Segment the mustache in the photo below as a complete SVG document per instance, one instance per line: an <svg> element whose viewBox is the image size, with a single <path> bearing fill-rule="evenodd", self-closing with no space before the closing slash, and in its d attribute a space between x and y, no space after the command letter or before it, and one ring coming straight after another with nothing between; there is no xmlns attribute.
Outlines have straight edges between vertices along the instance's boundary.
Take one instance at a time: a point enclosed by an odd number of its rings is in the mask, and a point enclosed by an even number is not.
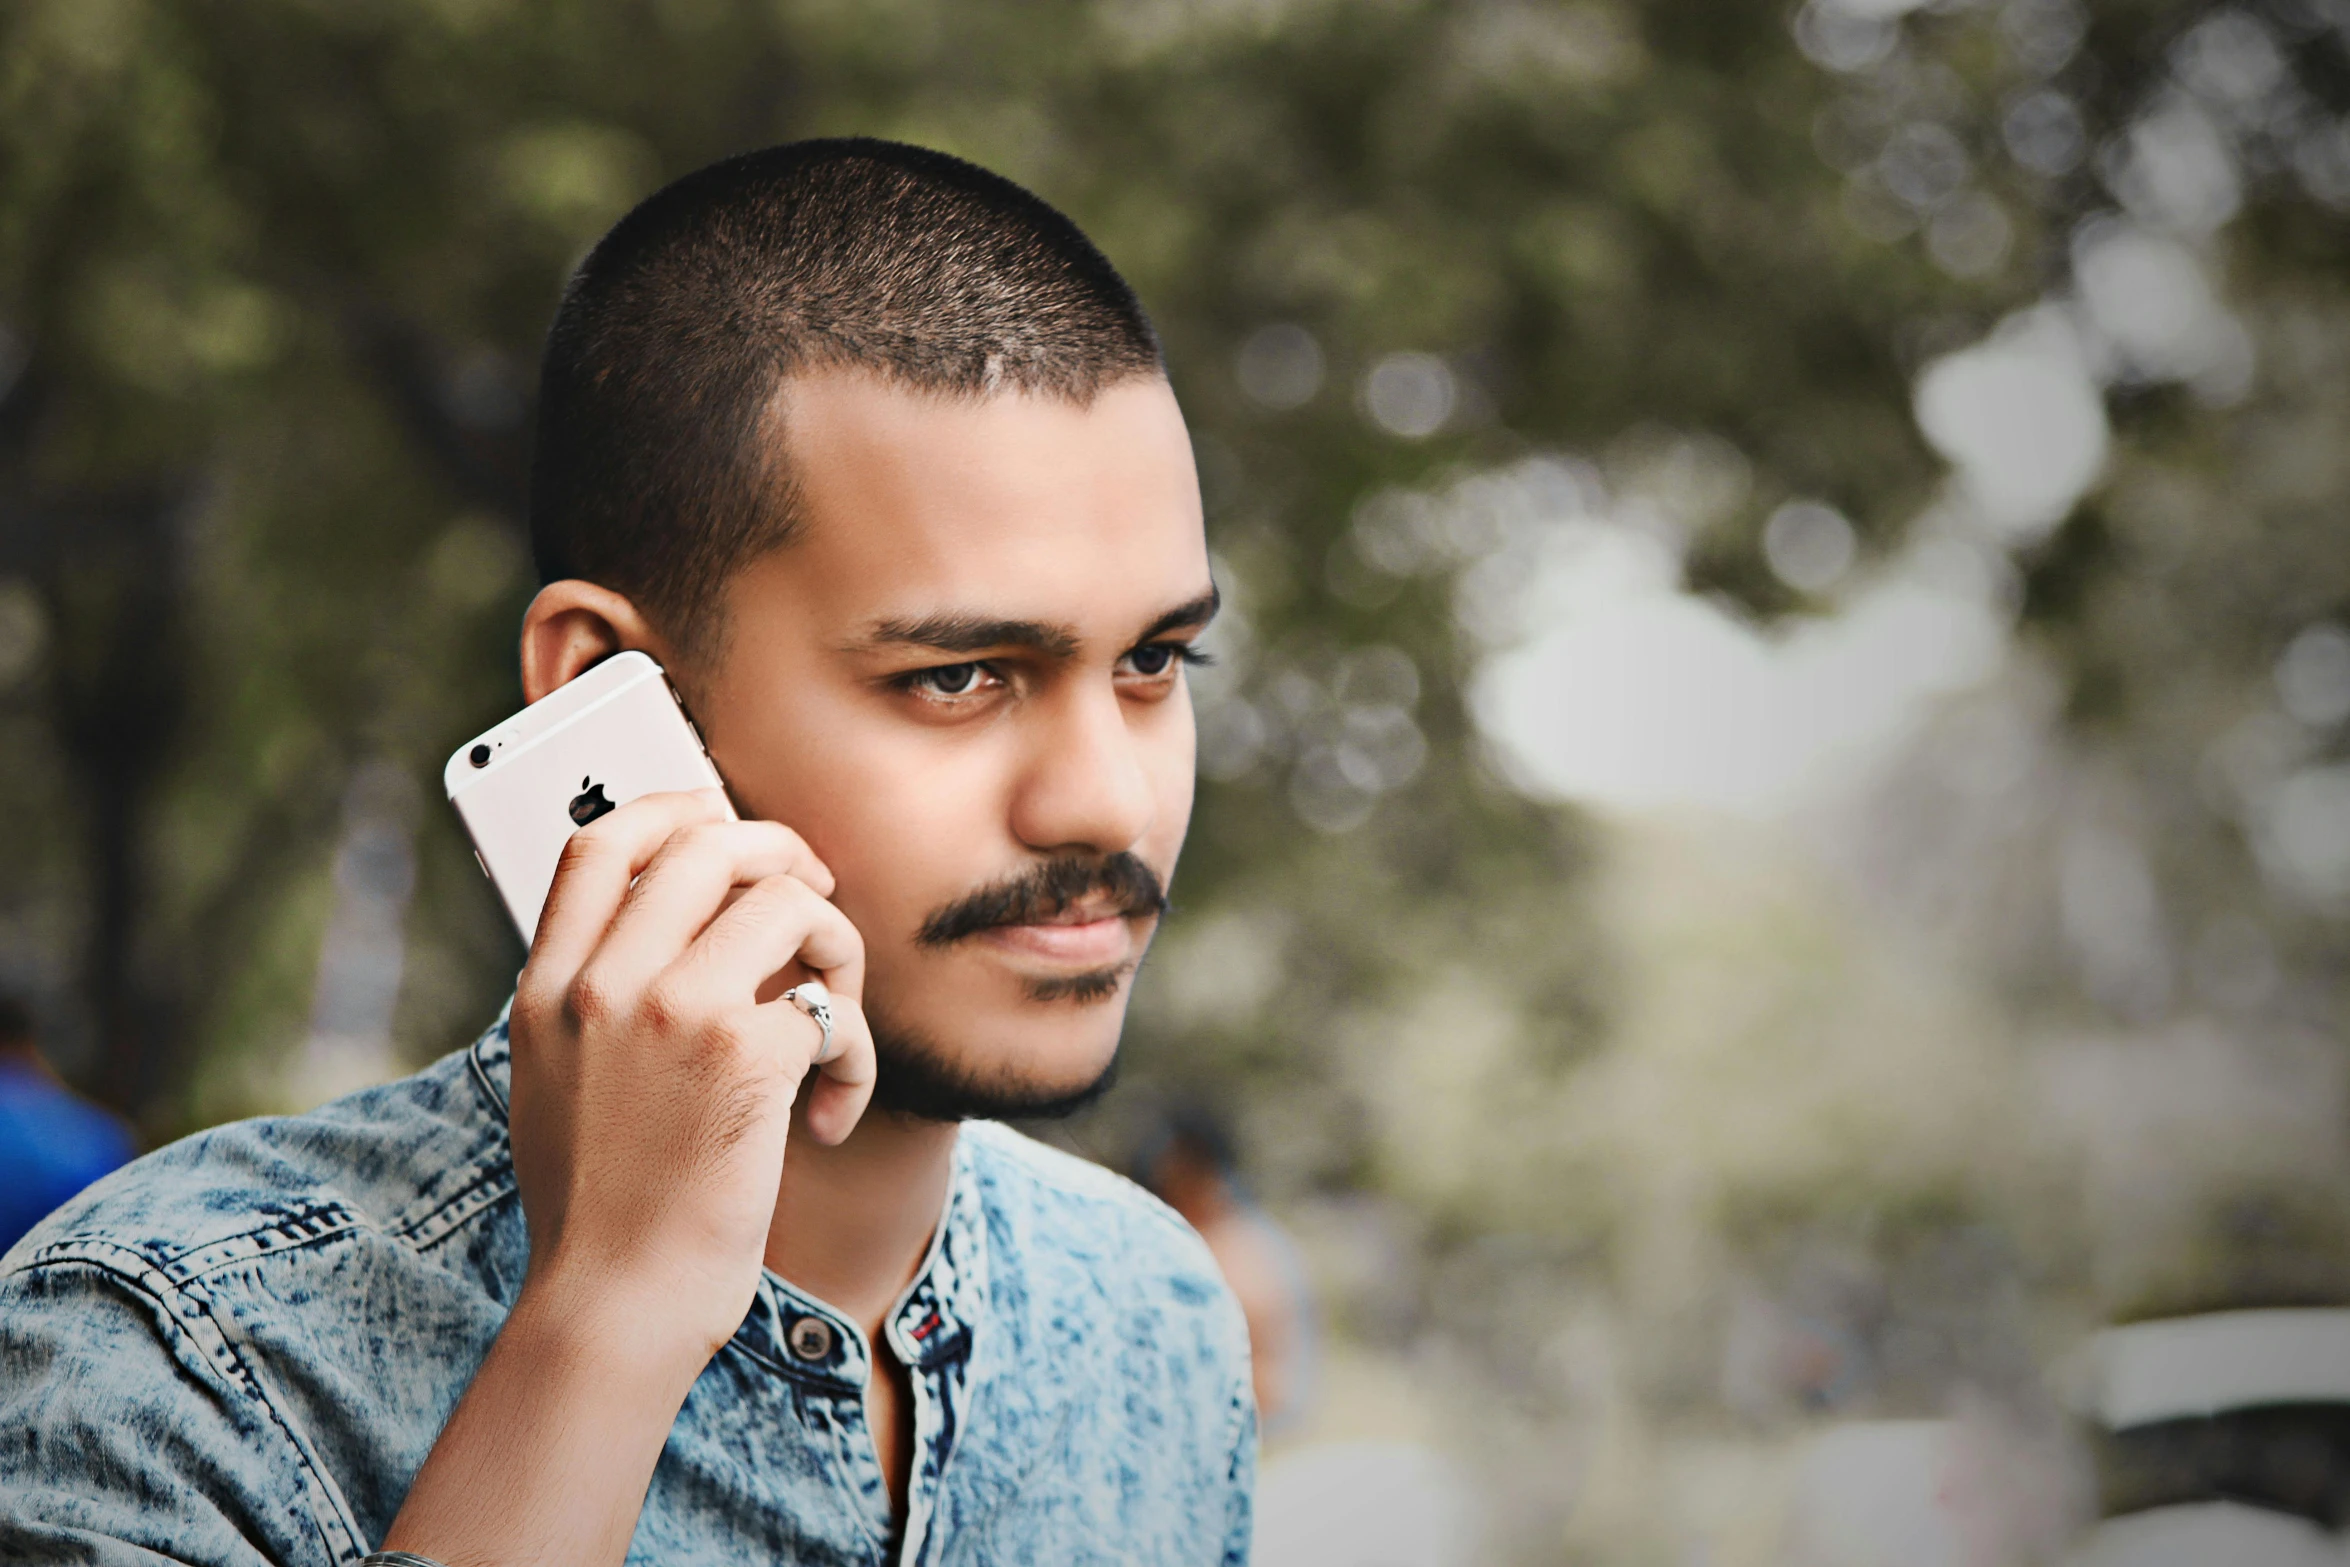
<svg viewBox="0 0 2350 1567"><path fill-rule="evenodd" d="M918 944L931 947L945 946L994 928L1033 923L1053 918L1086 897L1098 895L1109 901L1118 915L1131 918L1163 916L1169 904L1164 885L1157 873L1131 852L1120 851L1098 859L1069 857L1045 861L1011 878L983 888L932 913L917 933Z"/></svg>

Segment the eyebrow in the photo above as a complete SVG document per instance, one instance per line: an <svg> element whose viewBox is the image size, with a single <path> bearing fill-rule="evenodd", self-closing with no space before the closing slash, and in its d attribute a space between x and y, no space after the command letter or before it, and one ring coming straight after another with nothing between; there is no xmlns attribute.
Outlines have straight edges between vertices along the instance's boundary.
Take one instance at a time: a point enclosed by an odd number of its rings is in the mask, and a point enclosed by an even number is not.
<svg viewBox="0 0 2350 1567"><path fill-rule="evenodd" d="M964 613L948 612L911 619L886 619L874 623L857 645L905 644L952 654L968 654L1003 648L1025 648L1057 658L1073 657L1081 641L1076 631L1064 624ZM1208 591L1159 615L1136 641L1138 647L1173 631L1201 627L1211 621L1220 606L1220 591L1212 585Z"/></svg>
<svg viewBox="0 0 2350 1567"><path fill-rule="evenodd" d="M863 645L910 644L958 655L1005 647L1022 647L1064 658L1076 652L1077 636L1070 627L1036 621L950 612L913 619L892 619L875 622L861 641Z"/></svg>
<svg viewBox="0 0 2350 1567"><path fill-rule="evenodd" d="M1220 589L1212 584L1206 592L1168 611L1153 621L1137 641L1137 647L1146 644L1172 631L1205 627L1218 613L1221 601Z"/></svg>

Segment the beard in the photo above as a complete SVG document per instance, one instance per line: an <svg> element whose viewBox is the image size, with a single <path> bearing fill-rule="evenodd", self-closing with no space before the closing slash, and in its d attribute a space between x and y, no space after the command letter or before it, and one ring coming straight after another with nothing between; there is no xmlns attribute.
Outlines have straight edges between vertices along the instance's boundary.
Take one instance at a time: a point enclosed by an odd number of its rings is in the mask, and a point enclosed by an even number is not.
<svg viewBox="0 0 2350 1567"><path fill-rule="evenodd" d="M971 1063L943 1042L892 1020L887 1007L875 1000L865 1010L875 1047L877 1073L872 1105L887 1112L932 1121L1059 1119L1096 1102L1114 1084L1119 1060L1115 1048L1090 1079L1045 1081ZM1083 898L1098 895L1110 901L1119 918L1158 917L1168 906L1159 876L1133 854L1121 852L1097 859L1064 858L1047 861L1010 880L981 889L932 913L917 934L918 945L941 950L995 928L1047 920ZM1042 1003L1094 1004L1113 998L1140 959L1113 968L1027 984L1029 1000Z"/></svg>
<svg viewBox="0 0 2350 1567"><path fill-rule="evenodd" d="M874 1108L906 1117L942 1122L973 1120L1044 1120L1065 1118L1094 1103L1114 1085L1119 1059L1115 1050L1091 1078L1075 1084L1041 1082L1011 1073L978 1071L920 1032L895 1027L869 1010L868 1019L875 1045L877 1074L872 1101Z"/></svg>

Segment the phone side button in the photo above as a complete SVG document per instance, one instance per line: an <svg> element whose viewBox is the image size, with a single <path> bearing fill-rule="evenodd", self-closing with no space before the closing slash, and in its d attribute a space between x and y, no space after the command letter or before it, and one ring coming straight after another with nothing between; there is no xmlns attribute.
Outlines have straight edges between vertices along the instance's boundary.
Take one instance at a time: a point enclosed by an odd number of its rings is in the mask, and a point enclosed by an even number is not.
<svg viewBox="0 0 2350 1567"><path fill-rule="evenodd" d="M478 849L472 854L485 879L492 879L486 863Z"/></svg>

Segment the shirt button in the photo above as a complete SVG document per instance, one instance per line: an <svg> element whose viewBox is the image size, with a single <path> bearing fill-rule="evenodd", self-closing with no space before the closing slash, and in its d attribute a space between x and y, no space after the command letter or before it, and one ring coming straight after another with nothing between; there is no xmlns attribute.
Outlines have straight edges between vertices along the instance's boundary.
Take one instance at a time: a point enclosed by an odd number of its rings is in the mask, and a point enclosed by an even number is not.
<svg viewBox="0 0 2350 1567"><path fill-rule="evenodd" d="M805 1361L817 1361L825 1359L831 1352L834 1344L834 1333L829 1324L820 1318L813 1316L804 1316L794 1321L787 1333L788 1346L794 1355Z"/></svg>

